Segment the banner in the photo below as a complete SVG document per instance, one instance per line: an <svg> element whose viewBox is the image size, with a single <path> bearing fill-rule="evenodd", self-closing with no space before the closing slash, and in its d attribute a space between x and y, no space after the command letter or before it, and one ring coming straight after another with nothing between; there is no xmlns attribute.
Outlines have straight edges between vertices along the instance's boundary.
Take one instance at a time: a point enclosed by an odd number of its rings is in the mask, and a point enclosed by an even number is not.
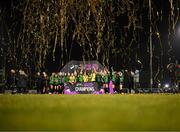
<svg viewBox="0 0 180 132"><path fill-rule="evenodd" d="M73 84L69 83L65 83L64 86L67 91L67 89L70 90L71 92L75 92L81 94L91 94L95 92L101 90L99 89L98 88L98 84L95 82L85 82L83 83L75 83Z"/></svg>

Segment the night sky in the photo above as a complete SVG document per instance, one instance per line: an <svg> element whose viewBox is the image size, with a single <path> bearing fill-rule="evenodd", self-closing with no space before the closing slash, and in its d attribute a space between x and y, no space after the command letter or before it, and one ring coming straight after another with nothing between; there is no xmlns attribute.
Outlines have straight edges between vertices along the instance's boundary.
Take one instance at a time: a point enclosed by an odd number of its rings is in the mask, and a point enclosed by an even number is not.
<svg viewBox="0 0 180 132"><path fill-rule="evenodd" d="M173 42L172 44L173 48L169 50L168 41L168 22L170 9L169 4L169 0L160 0L158 1L154 0L152 5L153 9L159 10L161 17L161 21L157 22L158 29L161 36L160 37L162 44L162 49L160 47L158 39L157 34L153 34L152 41L153 39L153 70L157 70L159 63L162 69L165 69L166 65L170 63L175 63L176 61L180 61L180 53L179 55L180 47L180 30L178 34L178 28L180 28L179 19L176 25L176 35L172 36ZM130 56L133 61L127 65L127 59L122 58L123 51L115 55L110 51L109 68L113 67L116 70L125 69L129 68L138 69L142 68L147 71L149 70L149 46L148 42L149 32L149 28L148 9L143 9L143 20L142 22L143 30L139 30L139 35L137 44L134 44L133 47L134 51L130 53ZM83 49L79 45L77 41L67 40L67 49L70 50L71 48L71 53L70 60L68 57L64 57L64 63L62 66L60 59L60 55L61 50L57 48L55 55L55 61L50 53L49 56L48 54L44 70L45 69L50 72L55 71L59 71L63 66L67 62L71 60L82 60L83 53ZM1 5L0 15L1 15L0 21L1 27L0 31L1 39L1 46L6 50L9 45L8 36L6 31L10 29L7 28L15 22L11 20L11 15L13 10L12 5L17 5L21 2L10 0L1 1L0 5ZM114 29L116 37L115 43L117 43L117 47L119 46L120 50L125 45L121 45L120 39L123 37L119 34L124 34L125 32L122 28L127 25L128 20L126 15L120 15L116 17L114 25ZM18 14L15 17L17 22L18 20L21 26L20 19L23 17ZM142 62L143 66L137 62L136 54L138 54L138 59ZM127 38L131 39L132 35L133 34L127 33ZM89 59L93 60L96 59L92 57ZM1 38L5 38L4 42ZM18 28L16 28L16 29L18 33ZM162 56L160 54L162 50ZM169 59L171 56L171 60ZM52 50L54 49L49 49Z"/></svg>

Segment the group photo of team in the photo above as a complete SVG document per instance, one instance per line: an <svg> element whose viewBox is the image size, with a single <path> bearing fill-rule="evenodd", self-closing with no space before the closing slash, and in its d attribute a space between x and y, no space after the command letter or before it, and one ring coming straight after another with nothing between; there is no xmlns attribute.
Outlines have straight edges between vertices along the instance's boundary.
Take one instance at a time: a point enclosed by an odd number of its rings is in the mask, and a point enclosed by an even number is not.
<svg viewBox="0 0 180 132"><path fill-rule="evenodd" d="M132 69L128 70L114 71L112 67L109 71L107 67L102 67L102 65L92 64L84 64L84 66L75 64L70 65L66 64L59 72L38 72L30 75L26 74L24 70L17 70L11 69L8 75L7 80L7 87L14 93L28 93L28 91L33 89L38 94L69 94L73 93L73 92L77 94L83 91L89 91L84 87L89 87L89 85L94 85L90 87L92 92L85 92L88 93L96 93L105 94L109 93L113 94L134 93L140 93L140 92L144 93L146 92L139 89L145 88L142 81L140 81L140 75L142 79L143 77L142 73L137 69L132 70ZM162 82L157 83L153 88L156 93L179 93L179 74L178 67L176 71L170 72L171 76L167 84ZM75 85L82 85L80 91L74 88L77 87L81 87ZM153 90L148 92L153 93Z"/></svg>
<svg viewBox="0 0 180 132"><path fill-rule="evenodd" d="M82 69L76 70L69 72L53 72L48 75L46 72L37 72L34 76L34 87L37 91L38 94L64 94L65 86L67 84L71 85L75 85L77 83L88 83L92 82L97 84L97 88L105 93L109 93L109 84L111 80L112 82L112 86L114 93L121 93L123 88L128 88L129 90L140 87L139 82L139 70L135 70L134 72L131 70L113 71L111 72L106 68L100 70L94 68L94 69L90 70ZM28 90L28 86L29 82L28 79L28 75L22 70L20 70L16 72L15 70L11 69L9 77L7 83L9 87L11 87L12 90L16 90L17 93L26 93L26 90Z"/></svg>

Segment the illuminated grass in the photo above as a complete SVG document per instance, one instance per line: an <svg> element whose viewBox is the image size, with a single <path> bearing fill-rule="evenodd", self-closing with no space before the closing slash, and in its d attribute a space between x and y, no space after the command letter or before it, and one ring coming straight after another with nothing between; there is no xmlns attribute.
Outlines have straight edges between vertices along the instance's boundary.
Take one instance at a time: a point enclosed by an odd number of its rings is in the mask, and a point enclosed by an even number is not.
<svg viewBox="0 0 180 132"><path fill-rule="evenodd" d="M152 95L154 94L144 95L139 94L137 95L0 95L0 130L93 130L133 130L180 130L180 95Z"/></svg>

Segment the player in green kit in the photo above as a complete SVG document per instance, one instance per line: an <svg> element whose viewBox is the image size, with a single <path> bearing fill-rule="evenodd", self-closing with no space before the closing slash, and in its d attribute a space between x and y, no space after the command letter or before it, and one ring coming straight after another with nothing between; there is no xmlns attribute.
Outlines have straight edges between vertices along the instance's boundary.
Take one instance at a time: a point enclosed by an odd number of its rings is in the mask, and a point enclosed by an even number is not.
<svg viewBox="0 0 180 132"><path fill-rule="evenodd" d="M112 72L112 78L111 76L113 84L113 88L115 88L116 80L117 80L116 76L116 72Z"/></svg>
<svg viewBox="0 0 180 132"><path fill-rule="evenodd" d="M57 73L56 73L54 77L54 93L57 94L58 94L58 91L60 83L60 79Z"/></svg>
<svg viewBox="0 0 180 132"><path fill-rule="evenodd" d="M103 86L105 93L109 93L108 82L109 84L109 76L108 71L104 71L103 74L102 78L103 84Z"/></svg>
<svg viewBox="0 0 180 132"><path fill-rule="evenodd" d="M70 73L67 74L66 72L63 78L65 79L63 79L64 83L69 83L69 77Z"/></svg>
<svg viewBox="0 0 180 132"><path fill-rule="evenodd" d="M100 90L102 87L102 81L101 72L97 72L96 74L96 78L95 79L98 84L98 89Z"/></svg>
<svg viewBox="0 0 180 132"><path fill-rule="evenodd" d="M80 81L82 84L83 80L83 74L81 70L80 72L77 78L79 79L77 79L79 83Z"/></svg>
<svg viewBox="0 0 180 132"><path fill-rule="evenodd" d="M59 81L58 94L62 93L60 94L62 94L64 89L63 78L64 73L63 72L59 72L58 76L59 74Z"/></svg>
<svg viewBox="0 0 180 132"><path fill-rule="evenodd" d="M50 84L49 93L50 94L52 94L54 91L54 79L55 73L53 72L50 77L49 86Z"/></svg>

